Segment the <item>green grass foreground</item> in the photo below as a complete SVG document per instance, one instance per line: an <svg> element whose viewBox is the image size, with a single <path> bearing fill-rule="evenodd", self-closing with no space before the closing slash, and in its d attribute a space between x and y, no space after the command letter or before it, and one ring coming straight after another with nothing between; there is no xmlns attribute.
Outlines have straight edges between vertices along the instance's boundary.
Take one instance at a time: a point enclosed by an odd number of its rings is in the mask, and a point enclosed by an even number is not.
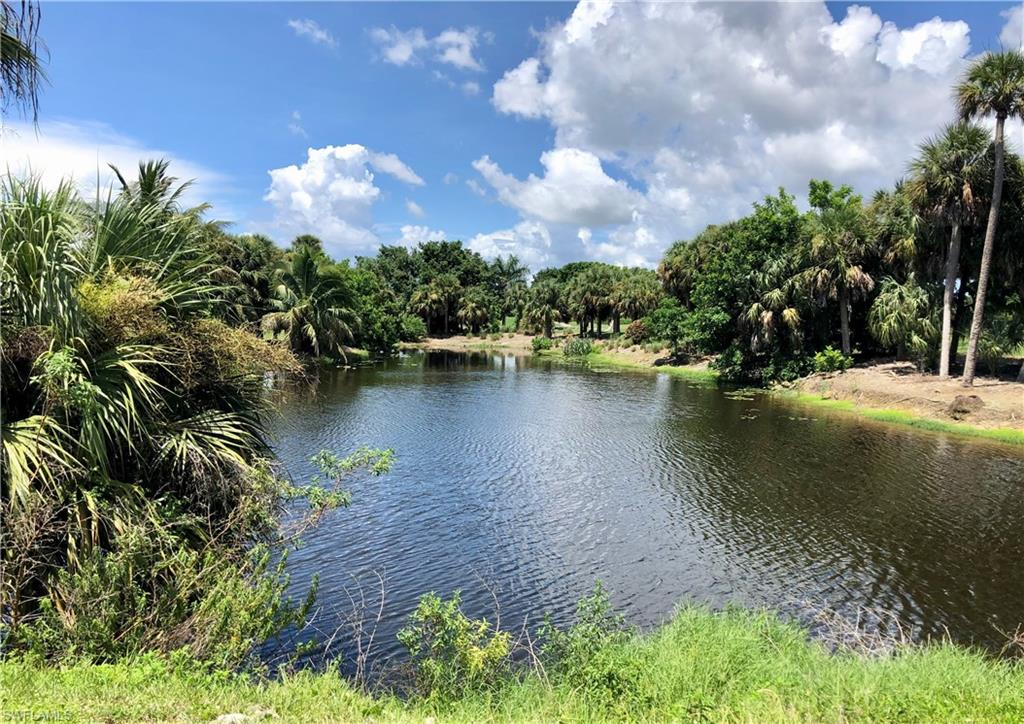
<svg viewBox="0 0 1024 724"><path fill-rule="evenodd" d="M438 721L691 721L967 721L1016 722L1024 720L1024 663L988 659L978 653L946 644L904 648L878 659L848 653L834 654L807 640L805 631L768 613L734 610L713 614L702 608L685 608L656 632L599 650L588 662L588 670L550 682L535 670L494 690L474 693L452 702L404 701L388 695L374 697L361 692L334 673L298 673L265 683L238 675L207 673L188 665L173 665L152 657L111 665L80 664L57 669L12 660L0 664L2 711L9 717L49 716L68 721L209 721L226 712L278 717L274 721L420 721L432 716Z"/></svg>

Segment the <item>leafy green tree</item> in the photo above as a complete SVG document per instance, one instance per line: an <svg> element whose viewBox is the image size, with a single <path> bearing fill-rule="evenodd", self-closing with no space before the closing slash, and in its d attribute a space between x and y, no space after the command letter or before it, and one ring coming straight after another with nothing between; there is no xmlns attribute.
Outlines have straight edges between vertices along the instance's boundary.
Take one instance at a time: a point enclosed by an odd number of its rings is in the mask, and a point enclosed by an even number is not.
<svg viewBox="0 0 1024 724"><path fill-rule="evenodd" d="M966 354L963 382L965 386L973 385L987 293L1003 189L1005 157L1004 130L1007 119L1024 118L1024 53L1018 50L1006 50L999 52L989 53L973 61L955 90L956 99L959 115L965 120L995 115L993 184L987 225L975 296L970 337Z"/></svg>
<svg viewBox="0 0 1024 724"><path fill-rule="evenodd" d="M874 281L864 268L870 249L870 241L867 233L866 220L861 198L848 185L835 189L829 181L812 180L810 184L809 201L815 212L810 216L811 240L809 248L808 267L802 274L812 291L824 299L838 300L843 353L848 355L852 351L850 335L850 306L855 297L866 294L874 288Z"/></svg>
<svg viewBox="0 0 1024 724"><path fill-rule="evenodd" d="M949 241L945 264L940 350L939 377L944 379L949 377L951 364L954 315L954 297L960 272L961 239L964 226L973 224L979 218L980 208L978 189L991 173L987 150L991 140L987 131L979 126L962 122L947 126L938 137L926 141L920 147L918 155L911 164L911 177L909 192L914 203L941 226L949 228Z"/></svg>
<svg viewBox="0 0 1024 724"><path fill-rule="evenodd" d="M353 329L360 323L353 309L355 302L352 292L341 275L331 269L318 265L314 248L303 245L292 253L289 265L280 270L273 305L276 310L263 317L263 328L272 335L285 334L292 351L318 356L337 354L341 359L347 359L343 346L354 341Z"/></svg>
<svg viewBox="0 0 1024 724"><path fill-rule="evenodd" d="M673 355L678 355L687 340L688 334L686 313L675 297L667 297L662 299L658 307L650 313L649 318L651 330L654 336L669 343L672 349Z"/></svg>

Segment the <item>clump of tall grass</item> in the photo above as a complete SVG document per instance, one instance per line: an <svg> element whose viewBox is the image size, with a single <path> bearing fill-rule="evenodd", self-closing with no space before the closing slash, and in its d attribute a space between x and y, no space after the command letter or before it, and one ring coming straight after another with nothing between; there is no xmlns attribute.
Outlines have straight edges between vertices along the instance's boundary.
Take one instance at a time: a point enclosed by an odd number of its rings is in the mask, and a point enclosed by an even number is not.
<svg viewBox="0 0 1024 724"><path fill-rule="evenodd" d="M590 354L594 351L594 346L591 340L586 338L574 337L563 344L562 348L563 354L567 357L583 357Z"/></svg>

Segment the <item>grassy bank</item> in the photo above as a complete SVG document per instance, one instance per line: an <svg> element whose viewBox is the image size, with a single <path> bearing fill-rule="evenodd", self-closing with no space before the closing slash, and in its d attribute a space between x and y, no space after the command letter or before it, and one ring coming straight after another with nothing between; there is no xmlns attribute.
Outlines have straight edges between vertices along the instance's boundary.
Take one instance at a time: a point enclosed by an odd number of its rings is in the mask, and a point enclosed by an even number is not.
<svg viewBox="0 0 1024 724"><path fill-rule="evenodd" d="M904 649L877 659L849 653L833 654L806 639L806 632L769 614L735 610L717 614L691 607L651 634L605 647L586 658L586 665L555 678L533 672L493 690L473 693L451 702L403 701L388 695L373 697L358 691L334 673L290 675L268 683L233 675L204 672L188 665L174 665L149 657L115 665L77 665L56 670L13 661L0 664L3 711L9 716L48 715L74 721L208 721L227 712L278 717L277 721L421 721L431 716L440 721L600 721L604 720L815 721L1019 721L1024 719L1024 664L985 659L979 654L949 645Z"/></svg>
<svg viewBox="0 0 1024 724"><path fill-rule="evenodd" d="M871 407L857 404L849 400L826 398L813 394L788 390L776 390L769 393L785 399L828 410L854 415L875 421L912 427L927 431L948 433L1018 445L1024 445L1024 430L1005 428L986 428L964 423L941 420L919 416L902 410Z"/></svg>
<svg viewBox="0 0 1024 724"><path fill-rule="evenodd" d="M989 428L962 422L950 421L928 417L897 409L878 408L845 399L826 398L816 394L781 388L773 390L766 390L765 394L800 403L884 423L903 425L926 431L947 433L1017 445L1024 445L1024 430L1009 428ZM718 379L718 371L706 367L686 366L654 366L642 363L613 351L593 352L585 357L586 363L591 367L664 373L683 378L710 382ZM544 354L554 357L563 357L558 349ZM1022 409L1024 409L1024 388L1021 389Z"/></svg>

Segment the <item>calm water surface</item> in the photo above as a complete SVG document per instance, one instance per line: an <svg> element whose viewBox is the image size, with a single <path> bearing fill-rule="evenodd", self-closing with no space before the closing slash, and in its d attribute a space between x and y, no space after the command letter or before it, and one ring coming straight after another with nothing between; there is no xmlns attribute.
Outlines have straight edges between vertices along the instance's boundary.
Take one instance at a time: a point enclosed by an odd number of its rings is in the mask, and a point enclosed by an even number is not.
<svg viewBox="0 0 1024 724"><path fill-rule="evenodd" d="M829 607L852 617L863 606L890 614L925 638L949 631L956 639L997 648L1024 617L1024 453L1014 448L865 422L760 396L748 399L665 375L605 373L522 357L431 352L328 375L313 399L290 399L277 426L277 450L292 475L301 480L313 473L307 459L323 447L343 454L362 444L394 448L398 459L388 476L356 482L352 508L331 513L288 560L297 592L320 572L320 629L330 632L351 608L349 596L362 587L373 602L377 571L386 577L386 602L374 649L384 658L399 651L394 636L422 593L461 590L466 612L493 617L495 593L505 628L538 622L545 611L564 622L599 578L628 618L643 627L664 620L681 601L772 607L804 619L810 607Z"/></svg>

